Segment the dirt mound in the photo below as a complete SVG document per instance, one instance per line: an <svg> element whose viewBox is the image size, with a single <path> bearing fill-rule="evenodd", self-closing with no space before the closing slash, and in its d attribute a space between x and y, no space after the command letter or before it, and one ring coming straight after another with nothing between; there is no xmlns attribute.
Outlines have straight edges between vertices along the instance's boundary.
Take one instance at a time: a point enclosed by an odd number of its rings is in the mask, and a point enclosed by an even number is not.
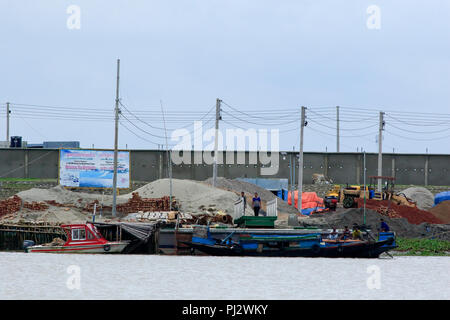
<svg viewBox="0 0 450 320"><path fill-rule="evenodd" d="M420 187L411 187L399 192L402 193L408 198L415 202L418 208L422 210L427 210L431 208L434 204L434 197L432 193L427 189Z"/></svg>
<svg viewBox="0 0 450 320"><path fill-rule="evenodd" d="M449 224L450 222L450 200L446 201L442 201L437 205L429 210L436 218L440 219L444 223Z"/></svg>
<svg viewBox="0 0 450 320"><path fill-rule="evenodd" d="M24 191L17 194L18 204L13 208L10 204L11 200L6 201L3 206L0 206L2 219L18 221L22 220L31 221L63 222L65 223L86 221L92 212L94 203L104 209L104 214L110 212L112 205L112 196L92 193L70 191L60 186L47 189L41 189L35 188ZM234 216L234 202L239 198L236 193L213 187L203 182L188 180L172 179L172 193L177 202L180 212L195 214L222 212ZM162 179L147 184L131 193L117 196L117 207L119 212L150 211L167 209L169 199L164 197L169 196L169 179ZM247 206L246 212L252 213L251 206Z"/></svg>
<svg viewBox="0 0 450 320"><path fill-rule="evenodd" d="M410 207L402 205L398 205L388 200L379 200L367 199L366 202L366 208L369 209L374 210L383 215L392 218L406 218L410 224L416 224L427 223L434 224L442 224L443 222L428 211L421 210L415 207ZM364 199L357 199L358 207L361 208L363 207Z"/></svg>
<svg viewBox="0 0 450 320"><path fill-rule="evenodd" d="M425 223L418 225L409 223L406 218L389 218L373 210L366 209L366 225L370 226L371 230L376 233L380 225L380 219L384 219L392 231L396 232L397 236L412 238L434 238L446 240L450 240L450 225L433 225ZM321 228L331 229L332 227L341 228L345 226L351 227L355 223L359 225L363 224L363 208L351 208L349 209L341 210L334 212L320 214L316 214L306 219L299 220L299 223L306 227L311 226L315 226Z"/></svg>
<svg viewBox="0 0 450 320"><path fill-rule="evenodd" d="M250 203L249 199L257 192L263 202L266 202L275 199L276 197L272 192L266 189L260 187L254 184L243 181L237 180L227 179L222 177L218 177L216 181L216 186L219 188L234 192L239 195L243 190L247 197L247 202ZM297 214L299 210L289 205L283 200L279 199L277 203L277 208L280 214L284 214L288 213ZM212 177L204 181L212 186Z"/></svg>
<svg viewBox="0 0 450 320"><path fill-rule="evenodd" d="M205 210L211 209L220 210L234 217L234 203L238 198L238 194L218 188L213 187L207 183L190 180L172 179L172 194L176 199L180 206L180 211L185 213L198 214ZM148 198L155 198L169 195L169 179L161 179L150 183L136 190L140 196ZM246 212L253 212L249 206L247 206Z"/></svg>

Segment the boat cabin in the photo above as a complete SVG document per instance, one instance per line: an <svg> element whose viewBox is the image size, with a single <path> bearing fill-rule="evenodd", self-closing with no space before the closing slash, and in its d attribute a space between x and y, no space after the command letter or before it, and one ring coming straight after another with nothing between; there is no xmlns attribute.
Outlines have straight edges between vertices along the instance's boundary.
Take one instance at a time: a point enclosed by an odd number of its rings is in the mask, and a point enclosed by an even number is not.
<svg viewBox="0 0 450 320"><path fill-rule="evenodd" d="M67 238L66 244L72 243L74 244L82 242L85 243L98 243L103 244L108 242L97 229L94 224L89 223L84 224L79 224L61 225L61 228L65 231Z"/></svg>

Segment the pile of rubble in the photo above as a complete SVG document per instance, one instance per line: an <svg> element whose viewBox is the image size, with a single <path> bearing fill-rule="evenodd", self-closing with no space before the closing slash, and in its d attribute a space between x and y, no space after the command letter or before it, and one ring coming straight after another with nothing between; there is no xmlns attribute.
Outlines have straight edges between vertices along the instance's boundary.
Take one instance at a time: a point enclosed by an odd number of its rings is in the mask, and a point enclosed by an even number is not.
<svg viewBox="0 0 450 320"><path fill-rule="evenodd" d="M174 211L168 212L143 212L133 213L128 215L122 219L123 221L138 222L146 222L155 221L167 223L176 223L177 221L181 224L194 224L205 225L213 223L233 224L233 218L229 215L225 213L221 212L217 213L204 213L193 215L186 213L178 212Z"/></svg>
<svg viewBox="0 0 450 320"><path fill-rule="evenodd" d="M21 198L16 195L13 196L5 200L0 201L0 217L3 216L12 214L18 212L21 208L22 201Z"/></svg>
<svg viewBox="0 0 450 320"><path fill-rule="evenodd" d="M131 197L126 203L118 204L116 208L117 212L125 214L136 212L147 212L166 211L170 211L170 197L166 196L159 198L142 198L138 192L133 192ZM93 212L95 204L100 209L100 205L98 199L84 205L83 211L89 212ZM177 201L172 197L172 209L177 209ZM101 206L104 211L112 211L112 206Z"/></svg>

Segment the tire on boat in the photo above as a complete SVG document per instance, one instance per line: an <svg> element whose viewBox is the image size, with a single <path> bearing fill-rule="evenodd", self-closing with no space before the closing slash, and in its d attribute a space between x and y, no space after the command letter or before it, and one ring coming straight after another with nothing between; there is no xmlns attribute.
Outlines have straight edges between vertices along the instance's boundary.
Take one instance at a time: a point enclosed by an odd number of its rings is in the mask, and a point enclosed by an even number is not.
<svg viewBox="0 0 450 320"><path fill-rule="evenodd" d="M321 248L320 247L318 244L315 244L311 246L311 249L314 254L318 254L319 253Z"/></svg>
<svg viewBox="0 0 450 320"><path fill-rule="evenodd" d="M105 252L106 252L110 251L111 247L109 244L105 244L104 247L103 246Z"/></svg>

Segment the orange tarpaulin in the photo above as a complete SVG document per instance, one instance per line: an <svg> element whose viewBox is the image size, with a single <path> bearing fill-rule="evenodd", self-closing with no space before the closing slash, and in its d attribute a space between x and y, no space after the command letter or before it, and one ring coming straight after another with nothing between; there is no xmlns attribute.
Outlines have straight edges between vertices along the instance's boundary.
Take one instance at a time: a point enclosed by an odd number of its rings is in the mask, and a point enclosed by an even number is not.
<svg viewBox="0 0 450 320"><path fill-rule="evenodd" d="M324 207L323 199L317 196L318 195L314 192L303 192L302 195L302 205L301 209L315 208L318 207ZM295 206L298 210L298 190L294 191L294 200ZM290 206L292 202L291 197L291 192L289 192L288 195L288 203Z"/></svg>

